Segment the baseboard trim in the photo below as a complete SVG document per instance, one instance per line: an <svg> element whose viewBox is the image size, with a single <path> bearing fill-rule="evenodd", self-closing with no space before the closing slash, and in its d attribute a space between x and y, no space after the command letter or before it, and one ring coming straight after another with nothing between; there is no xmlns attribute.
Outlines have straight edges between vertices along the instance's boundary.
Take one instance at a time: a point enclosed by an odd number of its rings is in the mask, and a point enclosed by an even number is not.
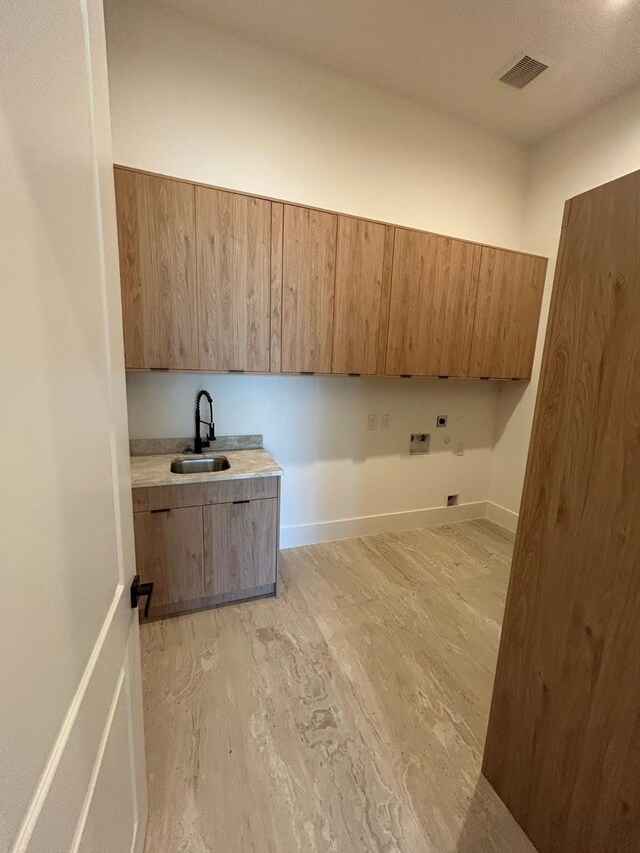
<svg viewBox="0 0 640 853"><path fill-rule="evenodd" d="M449 523L487 517L487 502L480 501L451 507L434 507L417 510L336 520L311 524L286 526L281 529L281 550L289 548L312 544L419 527L433 527Z"/></svg>
<svg viewBox="0 0 640 853"><path fill-rule="evenodd" d="M493 502L487 500L486 507L487 507L486 516L488 519L512 532L516 532L519 514Z"/></svg>

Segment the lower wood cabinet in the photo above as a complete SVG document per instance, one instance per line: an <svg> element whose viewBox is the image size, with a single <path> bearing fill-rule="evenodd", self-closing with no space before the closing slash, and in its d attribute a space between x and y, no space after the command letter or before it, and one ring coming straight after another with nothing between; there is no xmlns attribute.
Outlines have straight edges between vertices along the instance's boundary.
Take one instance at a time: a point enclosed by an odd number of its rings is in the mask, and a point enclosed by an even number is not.
<svg viewBox="0 0 640 853"><path fill-rule="evenodd" d="M279 478L257 478L244 480L166 487L137 488L133 490L135 544L137 571L143 581L153 581L154 587L150 618L158 618L277 592L279 533ZM199 505L187 506L183 504L196 501ZM143 601L139 611L142 619Z"/></svg>
<svg viewBox="0 0 640 853"><path fill-rule="evenodd" d="M137 570L143 580L154 580L154 590L152 602L154 612L158 607L179 606L200 598L204 595L203 526L201 506L184 508L171 508L134 514L135 549Z"/></svg>
<svg viewBox="0 0 640 853"><path fill-rule="evenodd" d="M218 596L221 603L227 596L231 600L243 591L247 595L258 595L268 593L276 578L277 526L277 500L267 499L203 507L204 531L204 584L205 596Z"/></svg>

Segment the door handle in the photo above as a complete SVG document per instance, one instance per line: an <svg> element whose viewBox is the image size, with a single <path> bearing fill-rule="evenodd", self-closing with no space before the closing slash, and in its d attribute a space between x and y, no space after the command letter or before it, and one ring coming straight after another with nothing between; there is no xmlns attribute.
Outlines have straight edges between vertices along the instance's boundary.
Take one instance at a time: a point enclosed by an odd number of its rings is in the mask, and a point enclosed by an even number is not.
<svg viewBox="0 0 640 853"><path fill-rule="evenodd" d="M153 594L154 584L153 582L140 583L140 576L136 574L131 585L131 609L137 609L139 598L147 596L144 609L144 614L145 618L149 618L149 610L151 603Z"/></svg>

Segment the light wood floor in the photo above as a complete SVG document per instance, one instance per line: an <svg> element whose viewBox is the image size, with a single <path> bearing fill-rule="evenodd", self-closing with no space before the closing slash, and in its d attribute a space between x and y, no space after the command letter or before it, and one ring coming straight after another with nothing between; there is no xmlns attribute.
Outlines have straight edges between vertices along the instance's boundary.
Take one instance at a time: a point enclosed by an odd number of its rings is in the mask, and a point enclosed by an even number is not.
<svg viewBox="0 0 640 853"><path fill-rule="evenodd" d="M142 626L143 672L149 789L148 853L250 853L397 851L450 853L531 853L533 848L480 773L480 768L512 547L511 535L484 520L298 548L283 552L281 598L256 601Z"/></svg>

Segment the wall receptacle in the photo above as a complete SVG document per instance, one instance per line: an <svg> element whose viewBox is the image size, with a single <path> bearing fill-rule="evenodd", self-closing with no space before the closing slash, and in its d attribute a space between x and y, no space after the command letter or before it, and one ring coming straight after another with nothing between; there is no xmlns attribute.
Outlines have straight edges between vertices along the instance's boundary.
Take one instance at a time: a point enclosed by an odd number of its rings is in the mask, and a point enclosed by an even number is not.
<svg viewBox="0 0 640 853"><path fill-rule="evenodd" d="M378 418L377 414L369 414L367 420L367 427L369 430L373 430L377 429L378 425Z"/></svg>
<svg viewBox="0 0 640 853"><path fill-rule="evenodd" d="M390 427L390 418L391 418L390 414L382 414L381 417L381 429L389 429Z"/></svg>
<svg viewBox="0 0 640 853"><path fill-rule="evenodd" d="M458 505L459 497L459 493L453 493L446 496L446 507L454 506Z"/></svg>
<svg viewBox="0 0 640 853"><path fill-rule="evenodd" d="M465 452L465 442L463 441L458 441L456 447L456 452L457 456L463 456Z"/></svg>
<svg viewBox="0 0 640 853"><path fill-rule="evenodd" d="M443 428L447 426L448 419L448 415L437 415L436 422L436 427L439 428Z"/></svg>
<svg viewBox="0 0 640 853"><path fill-rule="evenodd" d="M420 433L415 434L411 434L410 443L410 454L428 454L430 450L430 434Z"/></svg>

